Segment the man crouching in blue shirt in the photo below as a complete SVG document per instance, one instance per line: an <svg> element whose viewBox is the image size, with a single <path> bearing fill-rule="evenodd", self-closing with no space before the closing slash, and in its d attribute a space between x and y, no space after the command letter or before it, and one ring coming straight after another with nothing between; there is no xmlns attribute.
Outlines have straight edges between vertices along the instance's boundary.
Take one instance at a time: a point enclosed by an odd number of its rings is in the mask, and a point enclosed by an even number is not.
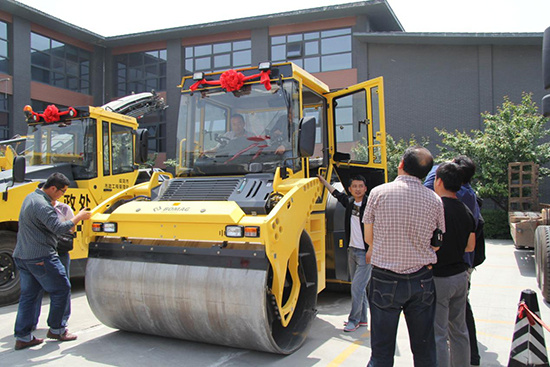
<svg viewBox="0 0 550 367"><path fill-rule="evenodd" d="M91 215L89 211L83 210L70 220L61 222L52 204L64 195L70 183L67 177L60 173L53 173L41 189L37 189L26 197L22 205L20 213L16 247L13 254L14 260L20 275L21 293L15 327L15 349L18 350L41 344L43 339L32 336L32 329L34 325L37 303L41 301L41 292L46 290L50 295L50 308L47 322L50 328L47 334L48 338L64 341L76 340L77 336L68 332L63 317L67 304L70 300L70 291L71 285L57 253L57 236L68 233L79 221L89 219Z"/></svg>

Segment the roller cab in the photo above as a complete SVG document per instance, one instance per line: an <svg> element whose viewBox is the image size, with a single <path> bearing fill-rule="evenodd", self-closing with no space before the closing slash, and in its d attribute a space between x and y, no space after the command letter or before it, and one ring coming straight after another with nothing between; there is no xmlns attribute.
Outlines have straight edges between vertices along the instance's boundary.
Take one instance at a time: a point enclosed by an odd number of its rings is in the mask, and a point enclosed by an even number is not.
<svg viewBox="0 0 550 367"><path fill-rule="evenodd" d="M86 291L91 308L100 321L113 328L282 354L290 354L302 345L316 313L317 294L326 287L327 259L335 255L327 253L327 202L327 194L316 176L319 172L329 178L334 174L334 114L328 111L339 96L330 92L327 86L293 64L268 65L258 67L183 78L177 133L177 161L175 178L162 181L156 172L149 182L129 188L99 205L84 230L90 248L86 279ZM385 177L385 148L382 162L381 148L367 147L380 155L369 164L353 162L351 156L339 166L342 173L358 170L372 173L372 182L383 182ZM381 86L379 80L356 90ZM339 108L353 113L353 103ZM366 123L362 132L366 137L370 129Z"/></svg>

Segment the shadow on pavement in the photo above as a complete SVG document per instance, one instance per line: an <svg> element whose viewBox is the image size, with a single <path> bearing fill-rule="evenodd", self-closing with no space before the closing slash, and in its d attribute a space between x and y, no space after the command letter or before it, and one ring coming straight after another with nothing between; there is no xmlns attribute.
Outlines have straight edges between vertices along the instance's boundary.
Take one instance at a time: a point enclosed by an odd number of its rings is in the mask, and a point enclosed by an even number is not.
<svg viewBox="0 0 550 367"><path fill-rule="evenodd" d="M514 250L514 254L518 268L522 276L535 277L535 263L534 254L533 250Z"/></svg>

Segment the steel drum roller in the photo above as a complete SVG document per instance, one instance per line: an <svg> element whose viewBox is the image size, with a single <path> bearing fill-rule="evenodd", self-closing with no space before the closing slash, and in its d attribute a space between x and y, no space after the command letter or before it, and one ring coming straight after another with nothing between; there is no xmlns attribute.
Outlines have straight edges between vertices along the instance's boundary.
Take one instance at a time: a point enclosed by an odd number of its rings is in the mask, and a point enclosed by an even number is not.
<svg viewBox="0 0 550 367"><path fill-rule="evenodd" d="M270 324L274 317L268 317L266 292L268 274L266 270L202 266L133 261L90 257L88 261L86 272L86 292L91 309L99 320L108 326L124 330L263 351L282 354L288 354L300 347L305 338L311 322L315 315L316 291L307 290L309 300L294 318L288 328L283 328L275 322Z"/></svg>

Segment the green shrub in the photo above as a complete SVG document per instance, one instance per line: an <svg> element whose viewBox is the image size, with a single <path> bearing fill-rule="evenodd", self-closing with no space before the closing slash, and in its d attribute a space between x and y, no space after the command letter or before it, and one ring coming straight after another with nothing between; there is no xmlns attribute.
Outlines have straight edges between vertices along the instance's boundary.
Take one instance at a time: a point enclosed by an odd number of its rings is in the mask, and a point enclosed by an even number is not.
<svg viewBox="0 0 550 367"><path fill-rule="evenodd" d="M508 213L502 210L483 209L481 212L485 222L484 227L484 233L486 239L511 239L508 218Z"/></svg>

